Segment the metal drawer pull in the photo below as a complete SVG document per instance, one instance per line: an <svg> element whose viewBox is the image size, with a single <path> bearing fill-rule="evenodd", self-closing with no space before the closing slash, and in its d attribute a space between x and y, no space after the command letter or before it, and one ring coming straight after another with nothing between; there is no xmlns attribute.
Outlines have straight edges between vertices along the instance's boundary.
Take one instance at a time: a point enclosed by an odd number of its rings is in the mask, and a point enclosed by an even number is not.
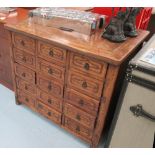
<svg viewBox="0 0 155 155"><path fill-rule="evenodd" d="M26 77L26 74L24 73L21 74L23 75L21 76Z"/></svg>
<svg viewBox="0 0 155 155"><path fill-rule="evenodd" d="M87 88L87 82L83 82L82 85L83 88Z"/></svg>
<svg viewBox="0 0 155 155"><path fill-rule="evenodd" d="M76 116L76 119L80 121L81 119L80 115L78 113Z"/></svg>
<svg viewBox="0 0 155 155"><path fill-rule="evenodd" d="M76 128L77 133L78 132L80 132L80 127L78 125Z"/></svg>
<svg viewBox="0 0 155 155"><path fill-rule="evenodd" d="M48 103L51 104L52 102L52 100L50 99L48 99Z"/></svg>
<svg viewBox="0 0 155 155"><path fill-rule="evenodd" d="M50 83L48 86L48 90L52 91L50 90L52 90L52 85Z"/></svg>
<svg viewBox="0 0 155 155"><path fill-rule="evenodd" d="M84 101L81 99L79 102L79 103L82 107L84 105Z"/></svg>
<svg viewBox="0 0 155 155"><path fill-rule="evenodd" d="M24 101L29 102L29 99L27 98L24 99L26 100Z"/></svg>
<svg viewBox="0 0 155 155"><path fill-rule="evenodd" d="M49 51L49 56L52 56L52 58L54 54L52 50Z"/></svg>
<svg viewBox="0 0 155 155"><path fill-rule="evenodd" d="M51 112L46 113L49 115L47 116L51 116Z"/></svg>
<svg viewBox="0 0 155 155"><path fill-rule="evenodd" d="M50 68L48 71L49 74L53 74L53 70Z"/></svg>
<svg viewBox="0 0 155 155"><path fill-rule="evenodd" d="M28 90L28 88L29 87L25 86L25 90Z"/></svg>
<svg viewBox="0 0 155 155"><path fill-rule="evenodd" d="M26 62L26 58L25 56L21 59L25 62Z"/></svg>
<svg viewBox="0 0 155 155"><path fill-rule="evenodd" d="M139 104L135 106L130 106L130 111L137 117L141 116L142 117L143 117L152 121L155 121L155 116L154 116L150 114L144 110L143 109L142 105Z"/></svg>
<svg viewBox="0 0 155 155"><path fill-rule="evenodd" d="M84 68L85 70L89 70L90 67L88 63L85 63Z"/></svg>
<svg viewBox="0 0 155 155"><path fill-rule="evenodd" d="M22 46L25 46L25 43L22 39L21 42L20 42Z"/></svg>

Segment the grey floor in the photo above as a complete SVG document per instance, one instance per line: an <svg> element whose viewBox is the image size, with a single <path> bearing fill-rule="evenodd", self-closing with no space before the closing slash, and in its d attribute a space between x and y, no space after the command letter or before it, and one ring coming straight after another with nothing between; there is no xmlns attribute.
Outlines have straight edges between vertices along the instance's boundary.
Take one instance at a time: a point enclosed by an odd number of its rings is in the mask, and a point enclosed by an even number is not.
<svg viewBox="0 0 155 155"><path fill-rule="evenodd" d="M70 134L66 131L62 129L38 114L32 111L25 106L22 105L18 106L15 103L14 93L5 87L1 85L0 86L0 148L33 148L86 148L90 146L87 144L77 138L76 138Z"/></svg>

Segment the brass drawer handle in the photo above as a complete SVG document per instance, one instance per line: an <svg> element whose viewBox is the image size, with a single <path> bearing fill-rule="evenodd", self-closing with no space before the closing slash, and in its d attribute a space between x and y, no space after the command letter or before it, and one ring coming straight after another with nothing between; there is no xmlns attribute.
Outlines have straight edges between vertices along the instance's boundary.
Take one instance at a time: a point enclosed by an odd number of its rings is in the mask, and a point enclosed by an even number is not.
<svg viewBox="0 0 155 155"><path fill-rule="evenodd" d="M48 103L51 104L52 104L52 100L50 99L48 99Z"/></svg>
<svg viewBox="0 0 155 155"><path fill-rule="evenodd" d="M26 62L26 58L25 56L21 59L25 62Z"/></svg>
<svg viewBox="0 0 155 155"><path fill-rule="evenodd" d="M80 121L81 119L81 117L78 113L76 116L76 119Z"/></svg>
<svg viewBox="0 0 155 155"><path fill-rule="evenodd" d="M49 74L53 74L53 70L50 68L48 71Z"/></svg>
<svg viewBox="0 0 155 155"><path fill-rule="evenodd" d="M29 102L29 99L27 98L24 99L26 100L24 101Z"/></svg>
<svg viewBox="0 0 155 155"><path fill-rule="evenodd" d="M84 65L84 69L87 70L89 70L90 67L88 63L85 63Z"/></svg>
<svg viewBox="0 0 155 155"><path fill-rule="evenodd" d="M51 91L52 89L52 85L50 83L48 86L48 90Z"/></svg>
<svg viewBox="0 0 155 155"><path fill-rule="evenodd" d="M28 88L29 87L25 86L25 90L28 90Z"/></svg>
<svg viewBox="0 0 155 155"><path fill-rule="evenodd" d="M79 103L82 107L84 105L84 101L81 99L79 102Z"/></svg>
<svg viewBox="0 0 155 155"><path fill-rule="evenodd" d="M50 50L49 52L49 56L53 57L54 55L53 50Z"/></svg>
<svg viewBox="0 0 155 155"><path fill-rule="evenodd" d="M38 108L43 109L43 106L40 104L38 104Z"/></svg>
<svg viewBox="0 0 155 155"><path fill-rule="evenodd" d="M25 43L22 39L21 42L20 42L22 46L25 46Z"/></svg>
<svg viewBox="0 0 155 155"><path fill-rule="evenodd" d="M80 127L78 125L76 128L77 133L78 132L80 132Z"/></svg>
<svg viewBox="0 0 155 155"><path fill-rule="evenodd" d="M21 74L23 75L21 76L26 77L26 74L24 73Z"/></svg>
<svg viewBox="0 0 155 155"><path fill-rule="evenodd" d="M48 112L47 115L50 116L51 116L51 112Z"/></svg>
<svg viewBox="0 0 155 155"><path fill-rule="evenodd" d="M82 84L83 89L84 88L87 88L87 82L84 81Z"/></svg>

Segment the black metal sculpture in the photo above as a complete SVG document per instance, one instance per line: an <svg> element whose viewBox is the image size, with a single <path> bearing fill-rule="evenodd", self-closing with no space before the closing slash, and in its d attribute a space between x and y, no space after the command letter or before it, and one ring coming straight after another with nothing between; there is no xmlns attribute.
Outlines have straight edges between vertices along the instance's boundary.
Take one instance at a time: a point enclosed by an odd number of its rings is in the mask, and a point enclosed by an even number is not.
<svg viewBox="0 0 155 155"><path fill-rule="evenodd" d="M102 37L114 42L122 42L126 40L126 36L125 38L123 27L124 29L124 23L127 18L129 13L129 9L127 8L125 12L120 8L119 11L116 16L112 17L108 26L106 27L104 33L103 31ZM114 13L114 8L113 10L113 15Z"/></svg>
<svg viewBox="0 0 155 155"><path fill-rule="evenodd" d="M134 7L130 9L130 12L128 17L124 24L124 33L126 36L135 37L139 34L137 34L136 25L136 16L138 15L142 8L138 7L140 8L136 7Z"/></svg>
<svg viewBox="0 0 155 155"><path fill-rule="evenodd" d="M137 14L141 11L142 8L138 8L134 7L136 8L126 8L126 11L123 11L122 8L119 8L119 10L116 16L112 17L109 24L108 25L105 29L102 35L102 37L114 42L122 42L126 40L126 36L134 37L137 36L136 25L136 18ZM111 14L114 14L114 10L113 8L113 13Z"/></svg>

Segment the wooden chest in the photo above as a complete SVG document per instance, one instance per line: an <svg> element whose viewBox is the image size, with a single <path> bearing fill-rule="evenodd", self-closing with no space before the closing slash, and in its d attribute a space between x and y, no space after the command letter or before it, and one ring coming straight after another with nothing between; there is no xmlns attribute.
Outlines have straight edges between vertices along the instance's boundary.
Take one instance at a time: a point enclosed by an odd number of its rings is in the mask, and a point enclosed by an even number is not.
<svg viewBox="0 0 155 155"><path fill-rule="evenodd" d="M97 33L89 38L84 35L73 32L66 32L52 28L45 28L40 25L34 25L28 21L25 21L16 25L6 25L6 28L11 31L12 39L12 65L14 69L14 84L17 104L23 103L47 118L73 134L87 142L94 147L98 145L104 125L110 101L118 74L121 63L132 53L134 53L136 48L141 44L148 34L146 31L139 31L139 36L133 39L129 39L126 43L118 44L112 43L99 37L101 33Z"/></svg>

